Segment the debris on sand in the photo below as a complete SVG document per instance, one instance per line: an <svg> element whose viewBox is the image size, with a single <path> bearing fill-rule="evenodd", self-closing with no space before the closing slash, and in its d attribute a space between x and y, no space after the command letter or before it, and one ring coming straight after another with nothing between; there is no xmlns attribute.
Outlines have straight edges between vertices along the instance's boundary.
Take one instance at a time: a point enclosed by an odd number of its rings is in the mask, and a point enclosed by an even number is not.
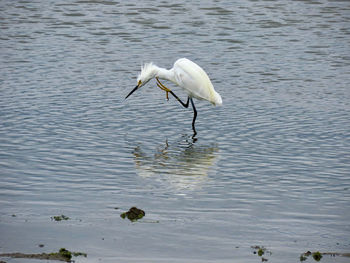
<svg viewBox="0 0 350 263"><path fill-rule="evenodd" d="M129 211L123 213L120 215L124 220L126 217L131 221L136 221L144 217L145 216L145 212L142 210L135 207L133 207L129 209Z"/></svg>
<svg viewBox="0 0 350 263"><path fill-rule="evenodd" d="M71 260L72 256L82 256L87 257L87 253L76 252L72 252L64 248L60 248L59 252L49 253L34 254L16 253L8 253L0 254L0 257L22 258L32 259L47 260L54 260L68 262L72 262Z"/></svg>
<svg viewBox="0 0 350 263"><path fill-rule="evenodd" d="M68 220L71 219L69 217L64 215L59 215L61 216L53 216L52 215L51 220L57 221Z"/></svg>
<svg viewBox="0 0 350 263"><path fill-rule="evenodd" d="M307 260L308 257L311 256L313 257L315 261L320 261L322 258L322 253L318 252L320 251L314 252L308 251L300 255L300 262Z"/></svg>
<svg viewBox="0 0 350 263"><path fill-rule="evenodd" d="M261 261L264 262L268 261L268 259L263 257L263 255L271 255L272 253L272 252L268 250L263 246L251 246L251 247L254 251L253 250L253 254L257 254L260 258L261 256Z"/></svg>
<svg viewBox="0 0 350 263"><path fill-rule="evenodd" d="M346 257L350 257L350 253L346 253L332 252L320 252L318 251L314 252L308 251L306 252L301 254L300 257L300 262L306 261L309 256L312 256L315 261L319 262L325 254L326 255L333 256L333 257L337 256Z"/></svg>

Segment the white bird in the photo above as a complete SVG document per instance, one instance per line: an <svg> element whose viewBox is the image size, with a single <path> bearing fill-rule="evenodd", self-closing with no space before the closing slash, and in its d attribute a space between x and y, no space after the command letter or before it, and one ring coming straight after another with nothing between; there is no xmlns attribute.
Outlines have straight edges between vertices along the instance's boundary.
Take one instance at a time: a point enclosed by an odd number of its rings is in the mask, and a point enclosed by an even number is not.
<svg viewBox="0 0 350 263"><path fill-rule="evenodd" d="M165 91L168 100L168 93L170 93L187 109L189 105L189 101L191 101L194 113L192 124L193 131L196 135L195 122L197 116L197 112L192 97L201 100L206 100L210 102L214 105L222 106L222 99L219 93L216 92L206 72L198 65L190 60L185 58L181 58L176 61L173 67L169 70L157 66L152 63L148 63L143 66L137 80L137 85L125 98L127 98L138 89L143 86L153 78L156 78L158 87ZM188 98L186 103L182 102L173 92L162 84L159 79L169 80L170 81L182 88L187 92Z"/></svg>

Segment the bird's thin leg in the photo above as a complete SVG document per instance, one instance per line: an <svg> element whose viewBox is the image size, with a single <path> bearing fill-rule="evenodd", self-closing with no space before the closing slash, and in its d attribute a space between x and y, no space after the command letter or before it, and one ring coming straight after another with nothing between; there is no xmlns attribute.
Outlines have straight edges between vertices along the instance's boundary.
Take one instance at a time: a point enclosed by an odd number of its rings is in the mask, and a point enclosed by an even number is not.
<svg viewBox="0 0 350 263"><path fill-rule="evenodd" d="M194 114L194 115L192 123L192 128L194 132L193 137L192 135L193 140L197 133L195 127L195 122L197 115L197 111L194 104L193 99L189 97L187 98L187 102L185 103L174 93L169 89L162 84L158 78L157 76L156 78L157 82L157 86L163 90L166 91L167 94L166 95L168 100L168 93L170 93L186 108L188 108L189 104L189 102L190 100L193 108Z"/></svg>
<svg viewBox="0 0 350 263"><path fill-rule="evenodd" d="M167 100L168 98L168 93L170 93L181 103L183 107L188 108L189 104L189 98L190 100L189 96L186 103L185 103L182 101L181 100L176 94L162 84L156 76L157 84L157 86L163 90L167 92Z"/></svg>
<svg viewBox="0 0 350 263"><path fill-rule="evenodd" d="M190 98L191 103L193 108L194 114L193 120L192 123L192 128L194 132L193 138L197 133L195 127L195 122L197 115L197 111L196 109L192 98Z"/></svg>
<svg viewBox="0 0 350 263"><path fill-rule="evenodd" d="M164 86L160 81L158 77L156 77L157 83L157 85L158 87L166 92L166 99L169 100L168 94L171 90Z"/></svg>

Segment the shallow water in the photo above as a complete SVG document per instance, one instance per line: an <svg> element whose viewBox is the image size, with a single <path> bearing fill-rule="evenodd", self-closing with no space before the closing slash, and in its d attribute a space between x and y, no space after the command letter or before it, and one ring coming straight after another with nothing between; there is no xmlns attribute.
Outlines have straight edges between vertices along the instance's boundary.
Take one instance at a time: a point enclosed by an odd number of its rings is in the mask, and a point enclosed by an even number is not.
<svg viewBox="0 0 350 263"><path fill-rule="evenodd" d="M192 1L173 4L162 1L83 1L1 1L0 6L1 17L0 54L1 79L0 95L0 253L16 252L33 253L58 251L60 247L88 253L88 258L76 258L76 262L116 262L126 260L134 262L262 262L251 246L263 246L272 252L264 255L270 262L299 262L300 254L307 251L336 252L350 252L350 47L350 3L346 1ZM191 127L192 111L183 108L172 98L166 102L164 91L157 89L154 80L124 101L125 95L135 86L141 63L151 61L162 67L170 68L175 60L181 57L192 59L207 71L216 89L223 98L223 106L215 108L205 101L195 101L198 112L196 126L198 134L193 140ZM135 224L122 219L118 215L135 205L145 210L146 216ZM348 262L348 258L324 256L320 262ZM71 218L67 221L55 222L49 218L63 214ZM180 97L185 98L185 93L168 83ZM26 262L18 259L6 259L7 262Z"/></svg>

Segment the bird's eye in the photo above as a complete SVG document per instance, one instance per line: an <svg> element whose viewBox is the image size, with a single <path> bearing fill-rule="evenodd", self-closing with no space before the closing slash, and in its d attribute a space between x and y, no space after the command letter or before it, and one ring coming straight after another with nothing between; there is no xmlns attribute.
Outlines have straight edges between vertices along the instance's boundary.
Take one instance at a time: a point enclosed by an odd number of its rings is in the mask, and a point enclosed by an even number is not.
<svg viewBox="0 0 350 263"><path fill-rule="evenodd" d="M140 79L138 82L138 86L140 86L142 82L141 81Z"/></svg>

